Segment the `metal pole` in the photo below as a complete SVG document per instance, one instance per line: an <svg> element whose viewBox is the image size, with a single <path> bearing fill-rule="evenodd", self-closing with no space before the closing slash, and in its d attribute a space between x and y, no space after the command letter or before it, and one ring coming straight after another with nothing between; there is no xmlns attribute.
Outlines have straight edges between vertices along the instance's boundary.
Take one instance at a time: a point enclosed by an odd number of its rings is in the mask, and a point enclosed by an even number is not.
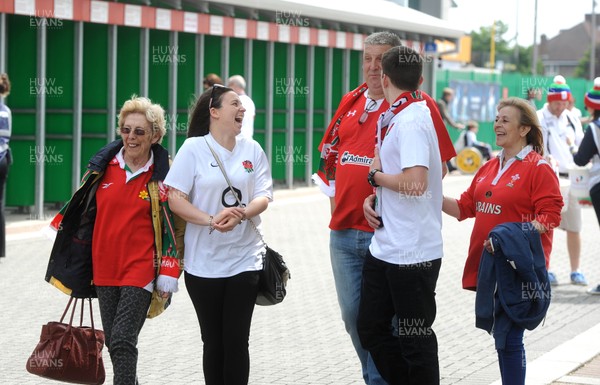
<svg viewBox="0 0 600 385"><path fill-rule="evenodd" d="M111 142L115 140L116 136L116 126L115 121L117 114L117 99L116 95L117 85L116 83L117 79L117 44L118 46L117 38L118 30L116 25L110 25L108 28L108 90L107 101L108 105L107 128L107 142Z"/></svg>
<svg viewBox="0 0 600 385"><path fill-rule="evenodd" d="M295 77L295 45L289 43L287 53L287 75L288 79L292 80L290 86L293 92L288 92L286 96L286 107L287 111L286 128L286 145L287 153L289 156L286 163L286 184L288 189L293 189L293 173L295 160L294 141L294 101L295 95L294 91Z"/></svg>
<svg viewBox="0 0 600 385"><path fill-rule="evenodd" d="M226 37L222 37L222 41L221 64L221 73L220 75L222 80L226 85L229 74L230 47L230 38L225 36Z"/></svg>
<svg viewBox="0 0 600 385"><path fill-rule="evenodd" d="M265 151L268 158L271 169L273 165L272 161L273 139L273 101L274 79L274 42L270 40L267 44L267 56L266 61L267 66L266 77L267 77L266 92L265 125Z"/></svg>
<svg viewBox="0 0 600 385"><path fill-rule="evenodd" d="M596 76L596 40L597 32L596 19L595 8L596 4L595 0L592 0L592 5L591 24L592 28L591 29L591 37L590 60L590 78L593 82Z"/></svg>
<svg viewBox="0 0 600 385"><path fill-rule="evenodd" d="M307 110L306 127L306 146L307 162L305 172L305 181L308 186L312 185L311 179L313 171L313 159L312 155L313 149L314 125L314 81L315 65L314 61L315 51L315 47L311 45L308 47L307 62L307 73L308 99L306 105Z"/></svg>
<svg viewBox="0 0 600 385"><path fill-rule="evenodd" d="M252 69L253 57L253 40L247 39L245 42L245 64L244 69L246 84L246 88L245 93L251 97L252 93L252 79L253 73Z"/></svg>
<svg viewBox="0 0 600 385"><path fill-rule="evenodd" d="M44 160L45 156L45 129L46 99L46 58L47 40L46 19L42 18L43 22L38 26L37 35L37 78L34 83L36 90L36 135L34 153L36 158L36 162L34 210L34 215L39 219L44 218L44 180L45 172L44 168L45 164ZM30 148L30 154L32 153Z"/></svg>
<svg viewBox="0 0 600 385"><path fill-rule="evenodd" d="M0 73L6 73L6 41L7 43L6 36L6 13L0 13ZM4 98L0 96L0 102L3 102Z"/></svg>
<svg viewBox="0 0 600 385"><path fill-rule="evenodd" d="M141 39L140 44L141 53L140 66L140 92L141 96L148 97L149 81L149 55L150 57L149 48L149 28L144 28L140 30Z"/></svg>
<svg viewBox="0 0 600 385"><path fill-rule="evenodd" d="M83 67L83 37L84 33L83 26L83 22L80 21L75 23L74 61L74 91L73 122L73 151L72 174L72 192L76 191L80 183L81 167L82 132L82 101Z"/></svg>
<svg viewBox="0 0 600 385"><path fill-rule="evenodd" d="M346 48L343 52L343 64L342 71L343 80L342 88L343 86L342 94L345 94L350 91L350 50Z"/></svg>
<svg viewBox="0 0 600 385"><path fill-rule="evenodd" d="M196 74L197 74L195 87L195 91L196 97L199 97L202 93L204 91L202 82L204 78L204 64L203 60L204 56L204 35L196 35L196 47L195 54Z"/></svg>
<svg viewBox="0 0 600 385"><path fill-rule="evenodd" d="M332 82L331 80L333 76L333 48L329 47L330 48L326 48L326 59L325 63L326 69L325 99L325 115L324 120L327 122L331 120L333 112L332 111Z"/></svg>
<svg viewBox="0 0 600 385"><path fill-rule="evenodd" d="M532 74L535 75L537 74L538 48L537 41L537 26L538 4L538 0L535 0L534 5L534 27L533 48L532 69Z"/></svg>
<svg viewBox="0 0 600 385"><path fill-rule="evenodd" d="M6 36L6 13L0 13L0 73L6 73L6 41L7 43Z"/></svg>
<svg viewBox="0 0 600 385"><path fill-rule="evenodd" d="M168 133L168 151L173 157L176 152L177 145L176 147L177 130L178 126L177 121L177 89L178 59L177 55L178 49L178 32L173 30L170 34L170 42L172 55L171 56L171 63L169 67L169 81L170 85L169 90L169 112L168 112L171 122L171 129Z"/></svg>

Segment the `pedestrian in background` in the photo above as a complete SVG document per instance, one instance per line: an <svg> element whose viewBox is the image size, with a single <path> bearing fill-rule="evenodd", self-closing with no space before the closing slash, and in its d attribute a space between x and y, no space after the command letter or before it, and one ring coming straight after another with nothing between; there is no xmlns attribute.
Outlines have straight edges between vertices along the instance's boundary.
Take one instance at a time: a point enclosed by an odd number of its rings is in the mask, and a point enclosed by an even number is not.
<svg viewBox="0 0 600 385"><path fill-rule="evenodd" d="M234 90L238 95L245 109L244 118L242 124L241 135L243 135L249 139L253 139L254 125L254 120L256 112L256 108L254 103L250 97L246 93L246 80L240 75L235 75L229 78L227 86Z"/></svg>
<svg viewBox="0 0 600 385"><path fill-rule="evenodd" d="M536 112L542 129L544 150L551 165L557 169L560 178L568 178L569 167L574 164L573 155L584 136L580 121L572 116L567 108L571 93L570 89L563 76L557 75L548 89L547 104L541 109ZM584 275L580 270L581 240L580 234L582 226L581 207L576 199L570 198L567 203L567 209L561 215L560 229L565 230L567 235L567 246L570 262L571 271L570 278L571 284L587 286L587 281ZM558 285L558 279L553 272L549 270L549 278L552 285Z"/></svg>
<svg viewBox="0 0 600 385"><path fill-rule="evenodd" d="M248 384L250 363L248 346L252 316L258 291L259 272L262 268L262 256L265 250L260 237L260 214L266 210L272 198L272 179L266 155L258 143L240 135L245 110L238 95L231 88L215 85L200 96L191 113L187 138L179 150L165 182L170 187L169 202L174 212L187 221L185 240L185 279L186 287L194 306L200 326L203 344L203 368L206 385ZM220 167L221 162L231 182L230 187ZM243 206L239 206L236 195Z"/></svg>
<svg viewBox="0 0 600 385"><path fill-rule="evenodd" d="M521 222L533 227L540 233L547 268L549 263L552 246L553 229L560 223L560 213L563 203L559 188L558 180L552 168L543 157L543 144L542 133L535 111L527 101L519 98L509 98L501 101L498 106L498 112L494 126L496 137L496 145L502 148L500 154L486 163L478 170L469 187L458 199L443 197L443 211L461 221L468 218L475 218L462 280L463 289L478 290L478 275L483 249L490 232L497 225L508 222ZM508 334L499 328L492 333L495 339L503 385L519 385L525 383L525 352L523 344L524 328L513 322L508 328Z"/></svg>
<svg viewBox="0 0 600 385"><path fill-rule="evenodd" d="M467 122L466 130L464 139L466 147L474 147L478 149L481 153L485 160L490 160L492 152L492 148L490 144L477 140L477 134L479 130L479 124L475 121L472 120Z"/></svg>
<svg viewBox="0 0 600 385"><path fill-rule="evenodd" d="M432 328L436 313L435 290L443 254L441 227L442 223L442 165L437 138L430 112L418 89L422 80L423 58L411 48L400 46L385 52L381 60L383 93L390 107L378 120L375 154L368 176L369 183L377 190L374 210L368 197L363 206L365 216L370 226L375 230L364 263L357 326L362 346L369 351L382 377L390 384L438 385L440 380L437 338ZM392 318L397 322L394 329L389 325Z"/></svg>
<svg viewBox="0 0 600 385"><path fill-rule="evenodd" d="M6 232L5 203L6 181L8 176L9 168L12 163L12 157L9 145L12 131L12 119L11 110L4 103L4 99L9 95L11 86L8 74L4 73L0 75L0 258L6 257Z"/></svg>
<svg viewBox="0 0 600 385"><path fill-rule="evenodd" d="M597 218L600 224L600 76L594 80L594 87L586 93L584 101L587 111L590 116L590 122L585 132L584 137L579 147L578 151L574 156L574 162L579 166L586 166L591 160L592 164L590 171L590 180L589 184L590 190L590 196ZM600 295L600 284L588 290L588 294Z"/></svg>
<svg viewBox="0 0 600 385"><path fill-rule="evenodd" d="M465 128L464 124L457 122L452 118L449 111L449 107L454 97L454 90L447 87L443 89L441 98L436 101L439 112L447 128L452 127L458 130L461 130ZM457 168L447 159L446 164L449 171L453 171Z"/></svg>
<svg viewBox="0 0 600 385"><path fill-rule="evenodd" d="M137 384L138 338L146 317L151 318L161 313L168 305L171 294L177 291L181 267L180 262L184 223L173 216L168 206L166 189L162 182L170 169L168 151L159 144L166 133L164 111L160 105L154 104L147 98L134 96L124 104L119 113L117 133L122 137L101 148L90 160L79 189L52 222L52 226L58 230L46 275L46 280L73 297L84 298L97 295L105 338L113 366L114 384Z"/></svg>
<svg viewBox="0 0 600 385"><path fill-rule="evenodd" d="M221 84L222 86L222 81L221 77L214 73L209 73L204 77L203 82L203 89L206 90L212 87L216 84Z"/></svg>
<svg viewBox="0 0 600 385"><path fill-rule="evenodd" d="M401 39L391 32L377 32L368 36L364 42L362 70L365 83L345 95L342 99L325 133L319 146L321 157L319 168L313 179L323 193L330 198L331 216L330 227L330 258L342 319L361 364L363 378L366 384L373 385L385 384L367 350L362 347L356 325L361 293L362 269L374 231L365 218L363 211L363 202L367 197L374 202L373 188L367 181L369 167L374 157L374 139L376 135L378 117L389 108L389 103L385 100L381 80L381 59L384 53L393 47L401 45ZM423 91L422 95L429 109L436 131L441 159L445 162L457 155L434 100Z"/></svg>

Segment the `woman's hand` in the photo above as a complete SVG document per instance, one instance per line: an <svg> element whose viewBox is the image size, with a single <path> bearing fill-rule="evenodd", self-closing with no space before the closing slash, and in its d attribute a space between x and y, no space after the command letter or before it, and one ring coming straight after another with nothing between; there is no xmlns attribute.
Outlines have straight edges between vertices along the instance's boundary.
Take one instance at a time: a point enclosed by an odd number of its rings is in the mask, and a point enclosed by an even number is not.
<svg viewBox="0 0 600 385"><path fill-rule="evenodd" d="M375 200L375 194L371 194L364 200L363 207L364 215L368 222L369 226L375 229L379 229L381 225L378 216L373 207Z"/></svg>
<svg viewBox="0 0 600 385"><path fill-rule="evenodd" d="M232 230L236 226L240 224L245 217L245 208L241 207L230 207L222 210L219 214L214 217L213 222L213 227L217 230L221 232L227 232Z"/></svg>
<svg viewBox="0 0 600 385"><path fill-rule="evenodd" d="M491 242L490 239L486 239L483 243L483 247L491 254L493 255L494 254L494 250Z"/></svg>

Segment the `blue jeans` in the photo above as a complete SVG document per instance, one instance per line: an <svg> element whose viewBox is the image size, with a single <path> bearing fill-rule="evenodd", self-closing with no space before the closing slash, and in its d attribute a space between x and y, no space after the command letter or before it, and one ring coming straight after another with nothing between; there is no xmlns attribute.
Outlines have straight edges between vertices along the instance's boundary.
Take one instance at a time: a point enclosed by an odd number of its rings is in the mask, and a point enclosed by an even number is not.
<svg viewBox="0 0 600 385"><path fill-rule="evenodd" d="M524 329L513 324L506 337L506 344L504 349L497 349L499 364L503 385L525 385L526 367L526 359L523 340Z"/></svg>
<svg viewBox="0 0 600 385"><path fill-rule="evenodd" d="M361 362L363 377L367 385L383 385L387 384L380 375L369 353L362 347L357 330L357 321L360 299L363 265L366 257L373 233L352 229L332 230L330 234L330 252L331 262L338 300L343 320L346 330L350 336L356 352Z"/></svg>

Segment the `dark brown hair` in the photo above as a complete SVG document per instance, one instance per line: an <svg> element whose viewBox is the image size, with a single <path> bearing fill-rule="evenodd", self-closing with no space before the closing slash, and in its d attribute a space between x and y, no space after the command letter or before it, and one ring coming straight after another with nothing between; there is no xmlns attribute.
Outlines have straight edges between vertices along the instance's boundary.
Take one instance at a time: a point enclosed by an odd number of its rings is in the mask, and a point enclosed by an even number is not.
<svg viewBox="0 0 600 385"><path fill-rule="evenodd" d="M222 108L222 98L224 94L230 91L234 91L231 88L222 86L213 86L204 91L200 96L191 110L190 115L187 136L187 138L207 135L209 133L210 121L210 108Z"/></svg>
<svg viewBox="0 0 600 385"><path fill-rule="evenodd" d="M417 52L410 48L405 46L396 46L385 52L382 57L382 71L390 80L393 85L400 90L413 91L418 89L422 73L423 63L423 59Z"/></svg>

